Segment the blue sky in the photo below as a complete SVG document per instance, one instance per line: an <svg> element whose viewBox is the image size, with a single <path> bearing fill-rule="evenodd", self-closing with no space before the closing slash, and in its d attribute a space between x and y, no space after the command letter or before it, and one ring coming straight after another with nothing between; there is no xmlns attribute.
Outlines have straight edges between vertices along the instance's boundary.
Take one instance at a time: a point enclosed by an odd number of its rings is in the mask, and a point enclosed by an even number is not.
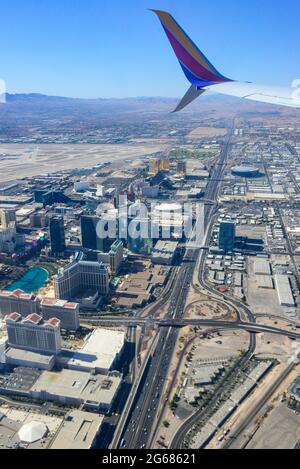
<svg viewBox="0 0 300 469"><path fill-rule="evenodd" d="M1 48L0 77L6 81L8 93L36 92L54 95L81 97L177 96L184 94L188 85L157 18L145 8L165 9L170 12L213 63L224 74L238 80L287 85L300 76L299 26L300 8L299 0L214 0L208 2L199 0L1 0Z"/></svg>

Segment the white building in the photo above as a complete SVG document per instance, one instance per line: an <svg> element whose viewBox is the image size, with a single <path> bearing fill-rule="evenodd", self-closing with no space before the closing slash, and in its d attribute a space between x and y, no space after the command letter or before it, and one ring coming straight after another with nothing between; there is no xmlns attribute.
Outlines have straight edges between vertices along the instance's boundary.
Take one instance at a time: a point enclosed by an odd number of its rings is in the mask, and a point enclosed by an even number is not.
<svg viewBox="0 0 300 469"><path fill-rule="evenodd" d="M0 224L2 228L5 228L14 227L16 223L16 210L8 208L3 208L1 209L0 210Z"/></svg>
<svg viewBox="0 0 300 469"><path fill-rule="evenodd" d="M55 297L58 299L62 299L69 300L75 297L83 291L91 291L96 292L103 296L107 296L109 292L109 275L106 266L101 262L86 261L82 260L82 253L78 253L69 265L59 270L58 274L54 278Z"/></svg>
<svg viewBox="0 0 300 469"><path fill-rule="evenodd" d="M107 413L110 409L119 389L122 380L121 375L117 374L107 375L98 375L96 376L86 372L82 372L71 370L63 370L57 373L44 371L33 385L30 391L31 397L44 401L58 402L64 405L77 407L82 406L93 411Z"/></svg>
<svg viewBox="0 0 300 469"><path fill-rule="evenodd" d="M15 244L16 231L15 227L3 228L5 227L0 227L0 252L12 253L14 252Z"/></svg>
<svg viewBox="0 0 300 469"><path fill-rule="evenodd" d="M279 304L282 306L290 307L294 307L295 305L295 300L292 292L290 280L288 276L284 275L275 275L275 283L278 296Z"/></svg>
<svg viewBox="0 0 300 469"><path fill-rule="evenodd" d="M23 319L21 315L17 313L13 313L5 317L8 337L8 343L10 346L26 350L35 351L54 354L60 353L61 349L60 321L54 317L48 321L43 321L42 317L36 314L32 314Z"/></svg>
<svg viewBox="0 0 300 469"><path fill-rule="evenodd" d="M39 314L40 310L40 303L38 298L33 294L28 294L19 289L12 291L0 291L0 312L3 317L8 314L16 312L25 317L31 314Z"/></svg>
<svg viewBox="0 0 300 469"><path fill-rule="evenodd" d="M44 320L48 320L54 317L60 320L61 324L61 328L66 330L75 331L80 328L79 307L79 303L71 303L66 300L62 300L56 299L57 300L47 299L43 299L41 302L41 314Z"/></svg>
<svg viewBox="0 0 300 469"><path fill-rule="evenodd" d="M125 339L125 332L121 330L115 330L100 328L94 330L86 339L82 348L74 352L72 351L64 351L59 359L62 366L79 371L86 371L100 373L106 373L115 369L120 361L124 349Z"/></svg>
<svg viewBox="0 0 300 469"><path fill-rule="evenodd" d="M158 241L152 252L152 263L154 264L171 265L175 256L178 245L178 243L169 241L168 242L162 241Z"/></svg>

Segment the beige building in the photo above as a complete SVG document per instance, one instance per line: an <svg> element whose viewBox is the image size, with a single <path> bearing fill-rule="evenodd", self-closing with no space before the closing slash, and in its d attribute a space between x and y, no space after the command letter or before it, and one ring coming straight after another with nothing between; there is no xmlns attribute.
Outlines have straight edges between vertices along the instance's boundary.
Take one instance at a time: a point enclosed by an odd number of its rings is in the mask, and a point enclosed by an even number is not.
<svg viewBox="0 0 300 469"><path fill-rule="evenodd" d="M71 303L66 300L62 300L56 299L57 300L47 299L43 299L41 302L41 314L44 320L48 320L54 317L60 320L62 329L74 331L78 330L80 326L79 309L79 303Z"/></svg>
<svg viewBox="0 0 300 469"><path fill-rule="evenodd" d="M5 317L8 337L8 344L12 347L27 350L55 354L60 353L61 349L60 321L54 317L48 321L43 321L42 317L36 314L32 314L24 319L19 313L13 313Z"/></svg>
<svg viewBox="0 0 300 469"><path fill-rule="evenodd" d="M69 300L76 297L81 291L92 291L97 292L103 296L107 296L109 292L109 275L106 266L101 262L96 261L96 262L82 260L82 255L78 253L73 261L68 265L60 270L54 278L54 283L55 297L58 299L62 299Z"/></svg>
<svg viewBox="0 0 300 469"><path fill-rule="evenodd" d="M40 303L38 298L34 295L25 293L21 290L18 289L14 291L0 291L0 312L3 317L8 314L16 312L17 313L24 317L28 316L30 314L39 314L40 310Z"/></svg>
<svg viewBox="0 0 300 469"><path fill-rule="evenodd" d="M49 446L49 449L62 450L88 450L92 448L99 433L105 416L73 409L65 418L62 425L56 434L54 439Z"/></svg>
<svg viewBox="0 0 300 469"><path fill-rule="evenodd" d="M1 227L6 228L8 228L12 226L15 226L16 222L16 211L13 209L6 209L4 208L0 210L0 223Z"/></svg>

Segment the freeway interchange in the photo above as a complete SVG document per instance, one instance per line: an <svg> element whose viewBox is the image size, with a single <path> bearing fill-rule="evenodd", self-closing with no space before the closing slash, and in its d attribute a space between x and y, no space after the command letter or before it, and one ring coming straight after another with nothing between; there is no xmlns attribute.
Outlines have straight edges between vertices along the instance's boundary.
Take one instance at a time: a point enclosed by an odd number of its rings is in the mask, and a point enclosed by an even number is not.
<svg viewBox="0 0 300 469"><path fill-rule="evenodd" d="M120 420L110 448L135 449L152 448L156 431L161 418L163 407L168 403L168 394L165 389L169 371L180 328L187 325L197 327L206 327L216 331L228 329L244 330L250 333L249 347L240 360L240 366L252 357L256 347L256 333L266 332L286 336L295 340L300 339L300 333L256 324L254 315L247 306L218 293L205 283L204 275L205 249L191 249L187 248L183 261L171 283L167 291L160 300L150 308L148 317L118 318L90 318L89 322L93 324L122 324L130 327L156 325L156 334L143 365L140 369L132 388L126 407ZM195 320L185 320L186 298L191 285L195 288L213 296L218 303L226 302L234 309L237 315L237 321ZM207 200L217 202L220 181L224 171L228 153L231 145L232 131L227 141L223 146L219 162L215 167L212 177L208 185L205 196ZM201 409L184 423L176 434L171 444L171 448L181 448L184 437L202 415ZM210 239L215 207L211 202L205 206L204 221L206 229L206 239ZM155 314L161 307L168 305L167 311L163 319L156 319ZM196 271L200 287L194 285L193 280Z"/></svg>

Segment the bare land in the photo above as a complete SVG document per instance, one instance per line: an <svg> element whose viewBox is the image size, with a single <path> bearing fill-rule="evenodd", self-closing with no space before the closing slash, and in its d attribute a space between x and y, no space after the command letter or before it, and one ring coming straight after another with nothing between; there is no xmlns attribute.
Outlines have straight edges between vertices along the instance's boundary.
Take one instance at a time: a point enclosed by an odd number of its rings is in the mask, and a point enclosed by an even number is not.
<svg viewBox="0 0 300 469"><path fill-rule="evenodd" d="M105 162L116 162L129 159L141 158L162 151L166 149L166 145L155 143L149 143L141 145L126 144L114 145L97 145L81 144L75 145L53 144L36 145L10 144L4 144L0 145L0 182L4 182L18 178L40 175L40 174L56 172L62 170L90 167Z"/></svg>
<svg viewBox="0 0 300 469"><path fill-rule="evenodd" d="M196 140L202 137L212 137L216 136L217 137L226 135L228 131L227 129L218 128L206 127L199 127L194 130L188 134L187 138L192 140L194 139Z"/></svg>
<svg viewBox="0 0 300 469"><path fill-rule="evenodd" d="M279 404L265 421L253 438L251 442L247 445L247 449L294 449L300 438L300 416L296 414L284 404Z"/></svg>

